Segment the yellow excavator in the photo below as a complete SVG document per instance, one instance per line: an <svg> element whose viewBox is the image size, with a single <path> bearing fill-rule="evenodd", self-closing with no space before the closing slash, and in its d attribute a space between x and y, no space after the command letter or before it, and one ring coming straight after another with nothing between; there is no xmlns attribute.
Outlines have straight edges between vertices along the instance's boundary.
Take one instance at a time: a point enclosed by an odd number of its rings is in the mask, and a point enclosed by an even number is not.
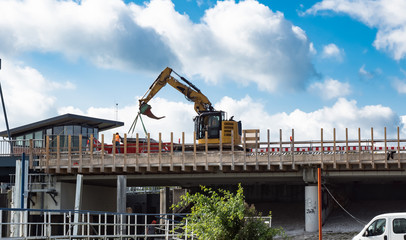
<svg viewBox="0 0 406 240"><path fill-rule="evenodd" d="M148 103L162 88L168 84L183 94L187 100L194 102L194 108L198 115L194 119L195 133L198 144L206 144L206 131L207 133L207 143L212 144L210 143L216 144L220 143L220 133L221 135L222 143L227 144L233 143L237 145L241 144L242 127L241 122L233 120L233 117L227 120L225 111L216 111L206 96L193 84L183 77L179 75L169 67L168 67L161 72L161 73L153 83L143 97L139 101L140 113L154 119L160 119L163 117L156 117L151 111L151 107ZM175 73L185 84L182 83L176 79L170 74ZM232 141L232 132L233 130L234 141Z"/></svg>

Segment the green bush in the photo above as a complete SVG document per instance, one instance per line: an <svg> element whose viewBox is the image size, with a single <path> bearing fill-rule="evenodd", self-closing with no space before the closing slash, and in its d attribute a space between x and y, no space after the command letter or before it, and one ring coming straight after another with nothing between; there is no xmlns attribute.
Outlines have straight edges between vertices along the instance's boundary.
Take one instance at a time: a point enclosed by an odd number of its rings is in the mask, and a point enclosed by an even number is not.
<svg viewBox="0 0 406 240"><path fill-rule="evenodd" d="M236 194L221 189L217 191L211 189L204 186L200 186L202 191L194 194L187 193L181 197L180 203L172 206L172 208L185 207L192 203L191 213L187 215L183 221L188 225L182 229L189 235L194 234L198 239L211 240L272 240L274 236L285 234L281 228L272 228L267 225L258 213L253 206L248 206L245 202L245 198L243 194L243 189L240 183Z"/></svg>

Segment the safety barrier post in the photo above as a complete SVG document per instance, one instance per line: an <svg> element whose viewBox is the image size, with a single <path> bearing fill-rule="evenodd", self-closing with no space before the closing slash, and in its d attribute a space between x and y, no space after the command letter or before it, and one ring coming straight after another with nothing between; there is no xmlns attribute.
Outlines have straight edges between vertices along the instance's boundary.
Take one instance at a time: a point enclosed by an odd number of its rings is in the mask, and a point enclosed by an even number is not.
<svg viewBox="0 0 406 240"><path fill-rule="evenodd" d="M358 152L358 156L359 168L362 169L361 153L361 147L362 149L361 142L361 131L359 127L358 130L358 149L359 147Z"/></svg>
<svg viewBox="0 0 406 240"><path fill-rule="evenodd" d="M139 136L137 132L136 134L136 165L135 170L138 171L139 171L139 155L140 151L139 146Z"/></svg>
<svg viewBox="0 0 406 240"><path fill-rule="evenodd" d="M173 132L171 132L171 143L170 147L171 145L170 158L170 171L173 171L173 166L174 168L173 163Z"/></svg>
<svg viewBox="0 0 406 240"><path fill-rule="evenodd" d="M60 173L60 135L57 135L57 166L56 173Z"/></svg>
<svg viewBox="0 0 406 240"><path fill-rule="evenodd" d="M79 137L79 171L77 172L82 173L83 156L82 145L83 147L82 142L82 134L80 134Z"/></svg>
<svg viewBox="0 0 406 240"><path fill-rule="evenodd" d="M399 125L397 128L397 135L398 151L398 168L401 168L400 155L400 138Z"/></svg>
<svg viewBox="0 0 406 240"><path fill-rule="evenodd" d="M150 164L151 166L150 160L151 156L150 155L150 133L148 133L147 136L147 160L148 164L147 167L147 171L151 171L151 167Z"/></svg>
<svg viewBox="0 0 406 240"><path fill-rule="evenodd" d="M46 139L46 161L45 163L46 173L49 173L49 168L50 152L50 138L47 134Z"/></svg>
<svg viewBox="0 0 406 240"><path fill-rule="evenodd" d="M283 149L282 148L282 129L280 129L280 141L279 143L280 147L279 152L280 164L279 168L280 166L280 170L283 170L282 154Z"/></svg>
<svg viewBox="0 0 406 240"><path fill-rule="evenodd" d="M244 158L243 169L245 172L247 168L246 155L246 148L247 132L248 131L244 130L243 135L244 141L243 145L244 151Z"/></svg>
<svg viewBox="0 0 406 240"><path fill-rule="evenodd" d="M321 168L318 168L318 216L319 234L319 240L322 240L322 199L321 182Z"/></svg>
<svg viewBox="0 0 406 240"><path fill-rule="evenodd" d="M231 130L231 143L232 159L232 170L234 170L235 164L235 159L234 144L235 146L234 137L234 132L235 131Z"/></svg>
<svg viewBox="0 0 406 240"><path fill-rule="evenodd" d="M324 149L323 138L323 128L321 128L321 133L320 148L320 162L321 168L324 168L324 151L323 147Z"/></svg>
<svg viewBox="0 0 406 240"><path fill-rule="evenodd" d="M71 142L72 140L71 135L68 135L68 171L67 169L68 173L71 173L72 167L72 161L71 150L72 152L71 146Z"/></svg>
<svg viewBox="0 0 406 240"><path fill-rule="evenodd" d="M159 133L159 141L158 158L159 162L158 171L162 171L162 135L160 131Z"/></svg>
<svg viewBox="0 0 406 240"><path fill-rule="evenodd" d="M205 169L207 172L208 168L208 133L209 132L205 131L205 153L206 157L205 161L206 159L205 165Z"/></svg>
<svg viewBox="0 0 406 240"><path fill-rule="evenodd" d="M182 132L182 161L181 170L184 171L185 171L185 132Z"/></svg>
<svg viewBox="0 0 406 240"><path fill-rule="evenodd" d="M346 128L346 151L345 150L346 154L346 168L348 169L350 168L349 163L349 152L348 137L348 128Z"/></svg>
<svg viewBox="0 0 406 240"><path fill-rule="evenodd" d="M127 145L128 147L127 140L127 135L128 134L124 133L124 146L123 153L124 151L123 158L124 158L123 161L123 172L127 172Z"/></svg>
<svg viewBox="0 0 406 240"><path fill-rule="evenodd" d="M373 129L371 126L371 152L372 150L371 154L372 152L371 159L371 164L373 169L375 169L374 154L374 144L373 133Z"/></svg>
<svg viewBox="0 0 406 240"><path fill-rule="evenodd" d="M30 139L29 146L29 168L32 169L33 167L33 139ZM0 236L1 238L1 234Z"/></svg>
<svg viewBox="0 0 406 240"><path fill-rule="evenodd" d="M104 153L105 154L104 137L104 134L102 134L101 137L101 172L104 172L105 158L103 157L105 157Z"/></svg>
<svg viewBox="0 0 406 240"><path fill-rule="evenodd" d="M336 130L337 129L333 128L333 168L335 169L337 168L336 155Z"/></svg>
<svg viewBox="0 0 406 240"><path fill-rule="evenodd" d="M270 129L267 129L267 147L268 153L267 155L268 159L267 170L270 170L271 169L270 160L270 151L271 153L270 148ZM245 150L244 148L244 152L245 153ZM244 156L246 155L244 154Z"/></svg>
<svg viewBox="0 0 406 240"><path fill-rule="evenodd" d="M384 127L384 147L385 159L384 157L385 161L385 169L389 168L388 167L388 159L387 155L388 157L387 146L387 138L386 127Z"/></svg>
<svg viewBox="0 0 406 240"><path fill-rule="evenodd" d="M294 146L294 129L292 129L291 140L291 153L292 169L294 170L296 169L295 162L294 153L295 155Z"/></svg>
<svg viewBox="0 0 406 240"><path fill-rule="evenodd" d="M93 134L91 134L90 139L89 149L90 153L90 164L89 169L90 167L89 171L92 172L93 172L93 156L94 138Z"/></svg>
<svg viewBox="0 0 406 240"><path fill-rule="evenodd" d="M223 162L222 158L223 154L222 155L223 151L223 145L222 130L220 130L219 137L219 160L220 158L219 166L219 170L222 171L223 169Z"/></svg>
<svg viewBox="0 0 406 240"><path fill-rule="evenodd" d="M194 130L193 135L194 139L193 140L193 149L194 161L193 170L196 171L197 169L197 156L196 149L197 151L196 142L196 133Z"/></svg>

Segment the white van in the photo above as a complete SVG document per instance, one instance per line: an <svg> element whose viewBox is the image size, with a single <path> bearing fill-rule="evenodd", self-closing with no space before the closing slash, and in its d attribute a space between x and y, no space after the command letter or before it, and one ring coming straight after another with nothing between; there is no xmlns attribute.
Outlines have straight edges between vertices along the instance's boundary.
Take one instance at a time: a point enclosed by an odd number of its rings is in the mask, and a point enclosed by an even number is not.
<svg viewBox="0 0 406 240"><path fill-rule="evenodd" d="M353 238L353 240L406 240L406 212L404 213L390 213L379 215L373 218L363 229L360 233Z"/></svg>

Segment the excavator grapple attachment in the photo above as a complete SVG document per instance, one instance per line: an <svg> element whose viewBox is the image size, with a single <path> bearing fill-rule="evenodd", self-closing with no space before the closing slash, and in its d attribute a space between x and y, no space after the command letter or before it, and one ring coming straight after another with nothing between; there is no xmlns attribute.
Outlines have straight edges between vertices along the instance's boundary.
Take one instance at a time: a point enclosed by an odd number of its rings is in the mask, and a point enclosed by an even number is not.
<svg viewBox="0 0 406 240"><path fill-rule="evenodd" d="M160 117L156 117L151 111L151 106L145 103L143 103L142 105L141 103L140 109L140 113L149 117L149 118L158 119L158 120L164 118L165 116Z"/></svg>

